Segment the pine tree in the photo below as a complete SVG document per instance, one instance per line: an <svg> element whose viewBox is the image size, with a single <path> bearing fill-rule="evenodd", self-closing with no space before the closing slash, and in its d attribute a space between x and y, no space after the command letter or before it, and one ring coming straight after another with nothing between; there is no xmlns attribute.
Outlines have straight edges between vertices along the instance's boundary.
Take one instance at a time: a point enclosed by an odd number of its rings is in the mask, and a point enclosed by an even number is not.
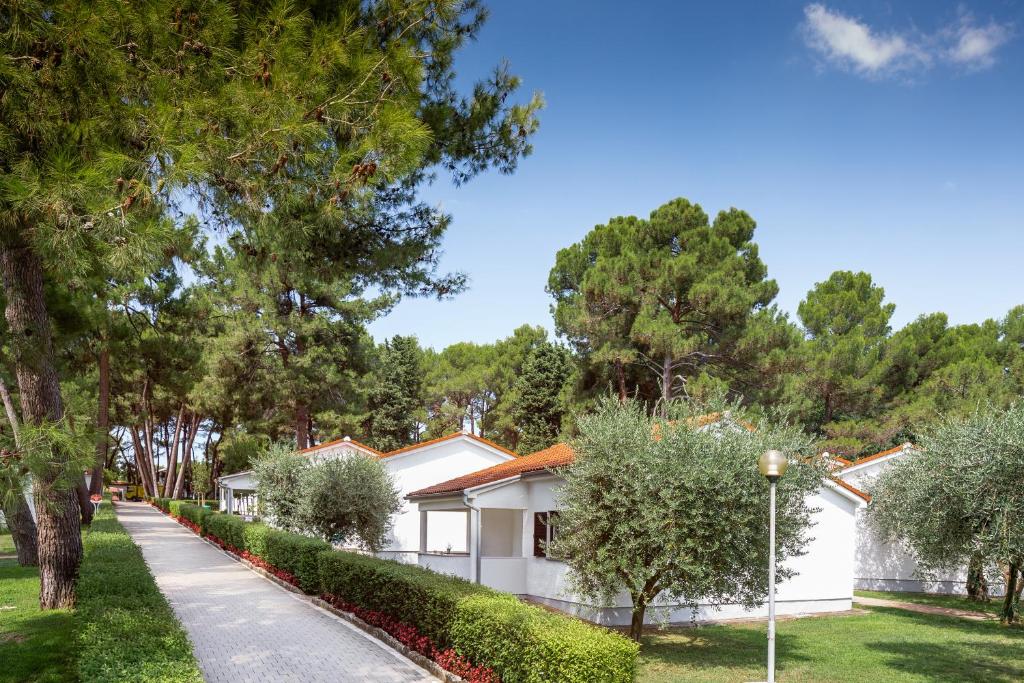
<svg viewBox="0 0 1024 683"><path fill-rule="evenodd" d="M568 351L562 347L547 342L534 348L527 359L515 384L510 402L510 413L519 430L517 449L521 454L528 454L552 445L558 438L566 411L564 391L572 372L572 364Z"/></svg>
<svg viewBox="0 0 1024 683"><path fill-rule="evenodd" d="M413 443L417 436L418 422L417 418L423 402L423 379L422 352L415 337L396 336L379 347L378 364L374 371L372 379L373 383L368 402L369 414L366 427L370 445L385 452Z"/></svg>
<svg viewBox="0 0 1024 683"><path fill-rule="evenodd" d="M271 238L302 229L306 217L325 217L335 225L364 227L385 251L422 220L423 211L415 191L432 168L443 167L460 182L489 167L510 173L529 150L540 99L517 105L509 99L520 82L502 66L465 97L454 87L454 52L477 35L486 15L477 1L420 0L356 3L197 3L49 2L5 3L0 11L0 37L6 57L0 65L0 265L23 418L27 425L60 424L64 410L44 289L67 286L76 277L138 266L173 249L180 224L173 219L183 197L192 196L219 225L250 230L240 248L260 250L263 236L296 252L311 242ZM63 469L78 455L69 453L54 460L50 471L34 479L38 516L42 608L73 607L81 544L75 492L59 486ZM357 287L381 286L403 292L413 288L432 252L413 246L395 251L394 280L352 275ZM428 234L442 233L447 221L432 212ZM426 293L443 294L442 287L426 286Z"/></svg>

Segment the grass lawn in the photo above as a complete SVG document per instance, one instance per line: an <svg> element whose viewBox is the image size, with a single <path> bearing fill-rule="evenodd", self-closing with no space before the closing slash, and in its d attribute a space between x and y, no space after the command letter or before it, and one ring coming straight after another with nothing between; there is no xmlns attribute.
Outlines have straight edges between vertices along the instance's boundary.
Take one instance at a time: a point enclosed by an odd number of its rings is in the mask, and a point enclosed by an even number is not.
<svg viewBox="0 0 1024 683"><path fill-rule="evenodd" d="M979 603L960 596L941 595L922 593L904 593L877 591L859 591L855 591L855 596L908 602L932 606L957 609L980 612L985 612L995 615L1000 613L1003 600L1001 597L994 597L987 603Z"/></svg>
<svg viewBox="0 0 1024 683"><path fill-rule="evenodd" d="M0 555L10 555L15 554L15 550L12 536L9 531L0 532Z"/></svg>
<svg viewBox="0 0 1024 683"><path fill-rule="evenodd" d="M74 680L74 661L72 649L74 642L72 615L69 611L51 611L44 614L38 610L38 594L39 588L38 569L31 567L20 567L14 559L1 559L0 564L0 664L0 683L51 682ZM13 550L9 533L0 537L0 553L9 546Z"/></svg>
<svg viewBox="0 0 1024 683"><path fill-rule="evenodd" d="M946 683L973 681L998 682L1024 681L1024 629L1003 627L996 623L920 614L885 608L873 608L861 614L808 618L779 622L777 637L777 677L780 683L798 682L935 681ZM644 683L666 683L680 681L764 681L765 623L754 623L652 631L643 641L636 681Z"/></svg>

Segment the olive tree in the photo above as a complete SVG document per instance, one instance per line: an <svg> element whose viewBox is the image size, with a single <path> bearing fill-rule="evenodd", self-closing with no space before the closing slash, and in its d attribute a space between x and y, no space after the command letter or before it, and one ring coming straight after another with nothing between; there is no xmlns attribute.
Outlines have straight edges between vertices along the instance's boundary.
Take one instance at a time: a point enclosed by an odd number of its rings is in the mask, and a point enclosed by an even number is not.
<svg viewBox="0 0 1024 683"><path fill-rule="evenodd" d="M256 482L256 493L261 514L274 525L283 529L297 532L302 530L297 514L299 503L301 474L312 465L310 460L297 454L291 445L283 443L274 443L268 450L257 457L253 464L253 475Z"/></svg>
<svg viewBox="0 0 1024 683"><path fill-rule="evenodd" d="M695 614L698 603L739 604L751 608L763 603L767 595L769 550L769 485L757 470L757 458L769 447L795 455L808 452L809 440L799 431L780 422L764 421L754 431L726 426L707 426L682 404L671 405L671 420L648 416L642 403L606 398L594 413L579 420L579 436L573 443L575 462L564 470L565 484L559 495L560 508L552 550L567 562L571 584L582 595L606 605L623 589L632 597L631 637L639 641L647 608L662 601L685 605ZM804 552L813 511L806 498L820 487L824 471L809 458L794 457L789 471L779 482L777 493L777 578L781 581L794 575L784 560Z"/></svg>
<svg viewBox="0 0 1024 683"><path fill-rule="evenodd" d="M1024 566L1024 404L1018 403L1004 411L984 406L966 418L944 417L921 433L922 450L913 458L900 459L887 468L870 487L873 498L868 519L882 539L900 544L910 552L923 576L955 570L984 558L988 567L1002 566L1007 590L1000 616L1003 623L1020 621L1019 606L1021 571Z"/></svg>
<svg viewBox="0 0 1024 683"><path fill-rule="evenodd" d="M343 457L326 460L301 471L297 518L303 528L331 543L354 544L372 552L378 551L385 543L387 535L393 526L392 517L402 508L399 492L393 480L379 460L359 453Z"/></svg>

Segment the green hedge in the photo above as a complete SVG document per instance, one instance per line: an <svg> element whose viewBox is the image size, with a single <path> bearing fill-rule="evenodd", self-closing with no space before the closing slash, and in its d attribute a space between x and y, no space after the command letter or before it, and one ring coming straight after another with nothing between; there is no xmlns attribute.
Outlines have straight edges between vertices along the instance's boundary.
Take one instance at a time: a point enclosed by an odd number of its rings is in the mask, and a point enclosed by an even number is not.
<svg viewBox="0 0 1024 683"><path fill-rule="evenodd" d="M169 513L172 500L170 498L156 497L151 498L151 502L164 512Z"/></svg>
<svg viewBox="0 0 1024 683"><path fill-rule="evenodd" d="M385 614L401 622L415 627L442 649L451 648L474 663L493 669L505 683L539 683L543 681L581 682L604 681L617 683L632 681L639 646L623 636L566 616L554 614L524 603L513 596L417 567L341 551L329 551L319 555L320 580L323 591L365 609Z"/></svg>
<svg viewBox="0 0 1024 683"><path fill-rule="evenodd" d="M205 533L211 534L227 544L241 551L247 551L259 557L275 567L294 575L306 593L315 594L320 593L318 555L332 547L322 540L274 529L258 522L246 522L238 516L218 513L206 513L198 523Z"/></svg>
<svg viewBox="0 0 1024 683"><path fill-rule="evenodd" d="M78 680L91 682L128 681L178 683L199 683L203 680L196 664L188 638L153 580L140 551L116 519L111 504L105 503L100 509L91 526L83 535L84 556L79 575L77 608L75 612Z"/></svg>

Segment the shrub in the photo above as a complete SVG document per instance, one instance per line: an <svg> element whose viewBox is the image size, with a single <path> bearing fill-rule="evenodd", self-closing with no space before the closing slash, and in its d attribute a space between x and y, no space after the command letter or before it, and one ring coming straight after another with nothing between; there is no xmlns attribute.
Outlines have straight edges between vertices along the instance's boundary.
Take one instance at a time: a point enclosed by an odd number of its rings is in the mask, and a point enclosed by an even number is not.
<svg viewBox="0 0 1024 683"><path fill-rule="evenodd" d="M318 556L325 551L329 551L332 546L321 540L279 530L269 530L263 538L265 542L265 555L250 548L246 549L263 558L270 564L293 575L298 581L299 585L305 592L313 594L321 592L319 578Z"/></svg>
<svg viewBox="0 0 1024 683"><path fill-rule="evenodd" d="M170 507L171 499L167 498L159 497L154 497L151 502L157 507L161 510L166 513L170 513Z"/></svg>
<svg viewBox="0 0 1024 683"><path fill-rule="evenodd" d="M238 516L227 514L218 514L214 513L206 516L205 520L207 533L215 537L225 544L237 550L243 550L245 545L244 534L245 522Z"/></svg>
<svg viewBox="0 0 1024 683"><path fill-rule="evenodd" d="M341 551L329 551L319 556L321 590L333 601L367 611L372 623L381 614L401 624L378 623L406 643L401 627L410 627L431 642L425 653L442 663L462 659L495 672L505 683L553 681L578 682L600 681L619 682L632 681L638 646L621 635L522 603L516 597L417 567Z"/></svg>
<svg viewBox="0 0 1024 683"><path fill-rule="evenodd" d="M79 575L77 608L75 612L78 679L84 681L129 681L172 683L199 683L203 680L192 653L191 644L165 599L159 591L137 547L116 519L111 506L105 505L100 508L91 526L83 535L84 556Z"/></svg>
<svg viewBox="0 0 1024 683"><path fill-rule="evenodd" d="M177 513L175 513L175 507L172 502L171 513L190 522L197 528L203 530L204 518L211 513L207 508L183 501L174 501L182 504L177 506Z"/></svg>

